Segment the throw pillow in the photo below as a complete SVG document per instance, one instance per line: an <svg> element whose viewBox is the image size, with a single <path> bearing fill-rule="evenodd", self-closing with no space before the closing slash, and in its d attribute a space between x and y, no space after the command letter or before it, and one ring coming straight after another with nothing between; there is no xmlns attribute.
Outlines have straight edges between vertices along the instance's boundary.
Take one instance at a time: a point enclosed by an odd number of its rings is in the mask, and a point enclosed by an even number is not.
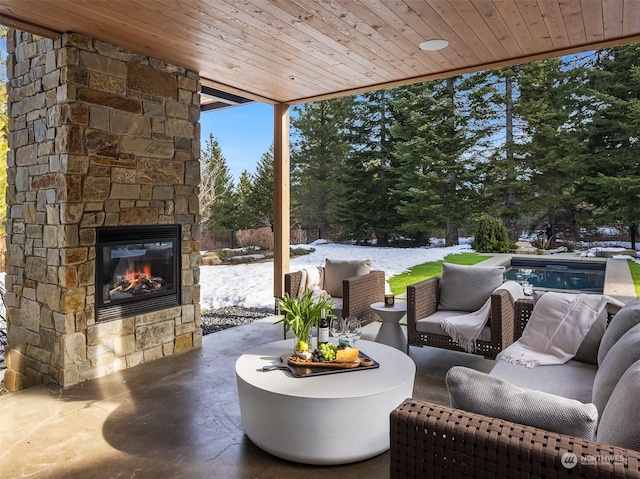
<svg viewBox="0 0 640 479"><path fill-rule="evenodd" d="M597 433L597 441L602 443L630 449L636 451L640 450L640 428L637 419L640 415L640 402L636 399L640 397L640 361L636 361L627 369L618 382L601 416Z"/></svg>
<svg viewBox="0 0 640 479"><path fill-rule="evenodd" d="M452 407L521 424L528 425L550 431L579 437L590 440L594 440L598 419L598 411L594 404L584 404L578 401L534 390L518 387L508 382L485 373L456 365L447 372L446 381Z"/></svg>
<svg viewBox="0 0 640 479"><path fill-rule="evenodd" d="M343 294L343 280L353 277L371 273L371 260L350 260L326 259L324 274L324 289L330 296L335 297L342 298Z"/></svg>
<svg viewBox="0 0 640 479"><path fill-rule="evenodd" d="M495 289L503 283L505 268L501 266L464 266L447 263L443 263L443 272L440 282L440 300L438 310L450 310L472 312L479 310L489 298Z"/></svg>
<svg viewBox="0 0 640 479"><path fill-rule="evenodd" d="M583 362L598 365L597 361L598 351L607 325L608 317L607 308L604 308L587 333L573 359Z"/></svg>
<svg viewBox="0 0 640 479"><path fill-rule="evenodd" d="M598 353L598 364L600 365L611 348L626 332L637 324L640 324L640 298L636 298L625 305L617 312L607 327L602 339Z"/></svg>
<svg viewBox="0 0 640 479"><path fill-rule="evenodd" d="M604 410L606 405L616 386L620 379L629 367L640 359L640 348L637 347L640 342L640 323L625 333L611 348L598 368L594 379L592 393L592 401L597 407L601 415Z"/></svg>

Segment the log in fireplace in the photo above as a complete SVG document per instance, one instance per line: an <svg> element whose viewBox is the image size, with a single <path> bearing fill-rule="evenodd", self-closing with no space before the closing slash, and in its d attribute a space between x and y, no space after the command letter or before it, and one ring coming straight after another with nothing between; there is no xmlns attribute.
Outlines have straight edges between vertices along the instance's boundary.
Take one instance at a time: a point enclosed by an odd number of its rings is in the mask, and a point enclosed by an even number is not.
<svg viewBox="0 0 640 479"><path fill-rule="evenodd" d="M97 229L96 242L96 322L133 316L176 306L180 304L180 280L181 276L180 257L180 225L151 225L145 226L107 227Z"/></svg>

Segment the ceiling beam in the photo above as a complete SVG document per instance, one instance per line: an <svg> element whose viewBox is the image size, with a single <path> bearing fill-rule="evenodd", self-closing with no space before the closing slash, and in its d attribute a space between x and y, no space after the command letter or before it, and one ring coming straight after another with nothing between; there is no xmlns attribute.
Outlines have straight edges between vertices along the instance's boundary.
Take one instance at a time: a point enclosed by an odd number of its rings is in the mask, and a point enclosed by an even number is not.
<svg viewBox="0 0 640 479"><path fill-rule="evenodd" d="M48 38L56 38L62 35L62 32L56 31L45 27L4 14L0 13L0 24L4 25L4 26L16 29L29 33Z"/></svg>

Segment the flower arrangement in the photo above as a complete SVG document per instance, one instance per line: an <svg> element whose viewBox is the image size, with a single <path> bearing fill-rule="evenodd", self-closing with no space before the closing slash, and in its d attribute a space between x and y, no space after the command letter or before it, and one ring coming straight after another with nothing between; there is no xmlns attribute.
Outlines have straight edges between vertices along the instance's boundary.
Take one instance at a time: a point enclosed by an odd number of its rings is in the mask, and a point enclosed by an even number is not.
<svg viewBox="0 0 640 479"><path fill-rule="evenodd" d="M326 317L330 318L335 316L329 311L335 306L333 302L328 299L323 297L318 299L317 301L312 298L312 290L307 290L301 298L296 297L292 297L287 294L282 298L278 300L278 305L280 312L285 316L274 324L284 323L285 333L292 330L296 338L295 351L307 351L311 349L311 338L312 328L317 325L320 319L322 310L327 312Z"/></svg>

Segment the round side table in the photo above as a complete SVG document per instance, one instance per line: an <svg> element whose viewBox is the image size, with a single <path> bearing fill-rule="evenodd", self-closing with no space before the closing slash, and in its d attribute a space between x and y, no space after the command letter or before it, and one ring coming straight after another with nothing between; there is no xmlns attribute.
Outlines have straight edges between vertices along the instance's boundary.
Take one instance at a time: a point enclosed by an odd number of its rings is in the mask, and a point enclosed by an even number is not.
<svg viewBox="0 0 640 479"><path fill-rule="evenodd" d="M396 300L392 307L386 306L384 302L377 302L370 305L371 308L376 311L382 322L382 324L374 341L391 346L404 352L407 352L407 339L401 328L399 323L402 318L406 316L407 307L405 301Z"/></svg>
<svg viewBox="0 0 640 479"><path fill-rule="evenodd" d="M293 350L293 339L264 344L241 355L235 365L242 425L245 432L254 444L270 454L295 462L320 465L345 464L371 458L388 450L390 446L390 413L408 397L412 397L416 367L411 358L390 347L361 339L357 344L361 351L380 363L378 368L299 378L294 377L287 371L279 370L264 372L262 366L280 364L280 356Z"/></svg>

